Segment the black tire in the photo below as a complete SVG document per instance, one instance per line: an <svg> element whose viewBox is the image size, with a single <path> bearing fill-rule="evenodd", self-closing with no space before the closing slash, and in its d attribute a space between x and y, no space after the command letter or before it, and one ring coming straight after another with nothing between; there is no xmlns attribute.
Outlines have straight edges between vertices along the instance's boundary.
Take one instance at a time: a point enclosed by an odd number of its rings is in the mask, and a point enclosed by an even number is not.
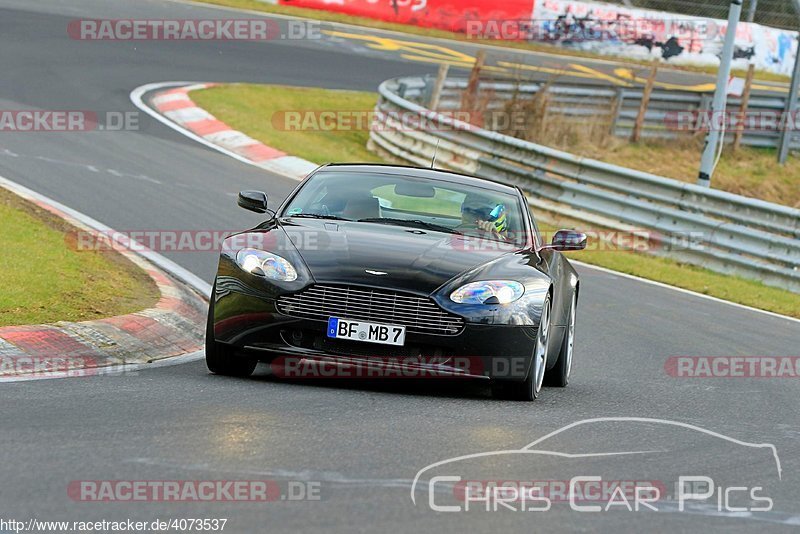
<svg viewBox="0 0 800 534"><path fill-rule="evenodd" d="M560 349L558 360L553 368L548 371L545 376L545 385L551 387L565 387L568 385L574 358L574 344L575 326L577 303L577 292L574 292L572 297L568 319L568 323Z"/></svg>
<svg viewBox="0 0 800 534"><path fill-rule="evenodd" d="M517 381L497 380L493 385L493 396L500 399L532 402L539 397L543 383L549 342L551 301L549 293L543 304L542 319L538 328L533 358L524 381Z"/></svg>
<svg viewBox="0 0 800 534"><path fill-rule="evenodd" d="M221 375L239 377L246 377L251 375L257 364L257 360L235 355L232 347L216 342L214 338L213 327L214 304L215 286L212 290L212 297L210 302L207 322L205 344L205 353L206 365L210 372Z"/></svg>

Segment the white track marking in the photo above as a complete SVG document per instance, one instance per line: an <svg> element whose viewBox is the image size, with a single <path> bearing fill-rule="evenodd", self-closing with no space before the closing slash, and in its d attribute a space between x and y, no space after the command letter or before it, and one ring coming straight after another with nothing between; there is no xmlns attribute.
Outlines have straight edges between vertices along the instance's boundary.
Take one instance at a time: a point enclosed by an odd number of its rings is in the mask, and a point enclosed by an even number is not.
<svg viewBox="0 0 800 534"><path fill-rule="evenodd" d="M243 133L235 130L226 130L207 135L205 138L226 148L232 149L261 144L259 142ZM191 121L180 121L183 122L193 122Z"/></svg>
<svg viewBox="0 0 800 534"><path fill-rule="evenodd" d="M190 101L188 95L183 93L175 93L158 96L153 99L153 104L157 106L171 102L180 101L186 102Z"/></svg>
<svg viewBox="0 0 800 534"><path fill-rule="evenodd" d="M164 112L164 115L176 122L181 123L186 123L207 120L213 120L214 118L211 114L199 107L195 106L194 107L184 108Z"/></svg>
<svg viewBox="0 0 800 534"><path fill-rule="evenodd" d="M610 269L574 260L569 260L572 264L628 279L690 295L696 297L731 306L744 310L750 311L793 322L800 323L800 319L764 310L718 298L682 288L624 273Z"/></svg>
<svg viewBox="0 0 800 534"><path fill-rule="evenodd" d="M215 144L183 127L173 122L161 114L144 103L143 98L144 94L149 92L172 87L177 87L189 85L198 85L198 82L163 82L148 84L138 87L131 92L130 97L133 104L139 109L170 128L209 148L215 150L246 164L260 168L256 163L232 151Z"/></svg>
<svg viewBox="0 0 800 534"><path fill-rule="evenodd" d="M185 87L188 93L193 90L207 88L210 84L191 82L162 82L148 84L134 89L129 96L135 106L160 122L174 130L206 146L244 163L296 181L302 180L305 176L318 167L318 165L294 156L281 156L257 162L235 152L230 148L240 148L261 143L241 132L230 129L201 137L178 122L192 122L199 119L214 117L198 107L191 108L188 114L183 110L171 111L162 113L144 103L143 97L146 93L172 87ZM173 117L177 122L173 122Z"/></svg>

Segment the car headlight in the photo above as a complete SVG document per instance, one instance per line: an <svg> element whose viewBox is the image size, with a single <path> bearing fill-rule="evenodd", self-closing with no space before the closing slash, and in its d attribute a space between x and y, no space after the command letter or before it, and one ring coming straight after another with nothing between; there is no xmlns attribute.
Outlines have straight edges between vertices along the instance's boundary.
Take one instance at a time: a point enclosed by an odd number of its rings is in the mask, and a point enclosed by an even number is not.
<svg viewBox="0 0 800 534"><path fill-rule="evenodd" d="M507 304L518 300L523 294L525 289L521 283L513 281L498 280L494 281L482 281L469 283L457 289L450 295L450 299L457 303L466 304Z"/></svg>
<svg viewBox="0 0 800 534"><path fill-rule="evenodd" d="M253 274L275 280L291 282L297 279L297 272L290 262L284 258L276 254L256 249L248 248L237 251L236 259L236 263L244 270Z"/></svg>

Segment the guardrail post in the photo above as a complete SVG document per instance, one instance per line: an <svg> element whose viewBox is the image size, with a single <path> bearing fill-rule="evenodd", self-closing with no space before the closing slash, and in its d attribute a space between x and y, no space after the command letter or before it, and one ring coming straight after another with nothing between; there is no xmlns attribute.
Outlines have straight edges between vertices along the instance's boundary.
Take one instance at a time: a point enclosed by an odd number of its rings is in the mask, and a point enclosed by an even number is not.
<svg viewBox="0 0 800 534"><path fill-rule="evenodd" d="M436 79L434 84L429 103L429 109L434 110L438 108L441 95L449 70L449 64L441 64L439 67Z"/></svg>
<svg viewBox="0 0 800 534"><path fill-rule="evenodd" d="M397 93L401 98L405 98L405 94L408 89L408 85L404 82L400 82L398 85Z"/></svg>
<svg viewBox="0 0 800 534"><path fill-rule="evenodd" d="M697 119L694 126L695 128L692 132L692 138L698 138L706 133L706 128L698 126L702 124L708 124L709 121L701 121L700 119L701 115L707 113L710 118L711 103L711 99L707 93L702 93L697 110Z"/></svg>
<svg viewBox="0 0 800 534"><path fill-rule="evenodd" d="M645 117L657 72L657 65L653 65L649 75L644 89L640 106L632 133L631 140L633 142L638 142L640 138Z"/></svg>
<svg viewBox="0 0 800 534"><path fill-rule="evenodd" d="M486 56L486 52L482 50L476 54L476 60L471 72L467 86L462 97L461 109L464 111L471 112L476 108L478 89L479 91L480 74L485 62Z"/></svg>
<svg viewBox="0 0 800 534"><path fill-rule="evenodd" d="M744 122L746 119L747 110L749 103L752 82L754 75L754 64L750 62L748 69L743 92L741 97L740 110L738 117L738 122L734 137L733 148L734 153L740 148L741 141L744 131Z"/></svg>
<svg viewBox="0 0 800 534"><path fill-rule="evenodd" d="M612 111L610 118L609 134L616 137L616 125L619 119L623 104L624 100L624 93L623 89L618 87L616 90L616 95L613 102Z"/></svg>

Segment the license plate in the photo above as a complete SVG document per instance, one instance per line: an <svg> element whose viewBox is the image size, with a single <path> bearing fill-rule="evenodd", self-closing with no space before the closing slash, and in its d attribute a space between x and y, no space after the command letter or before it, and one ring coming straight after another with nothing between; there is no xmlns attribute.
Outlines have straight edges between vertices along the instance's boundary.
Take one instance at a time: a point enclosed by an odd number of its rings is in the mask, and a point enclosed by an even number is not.
<svg viewBox="0 0 800 534"><path fill-rule="evenodd" d="M375 323L331 317L328 322L327 337L334 338L400 346L404 345L405 333L405 326Z"/></svg>

